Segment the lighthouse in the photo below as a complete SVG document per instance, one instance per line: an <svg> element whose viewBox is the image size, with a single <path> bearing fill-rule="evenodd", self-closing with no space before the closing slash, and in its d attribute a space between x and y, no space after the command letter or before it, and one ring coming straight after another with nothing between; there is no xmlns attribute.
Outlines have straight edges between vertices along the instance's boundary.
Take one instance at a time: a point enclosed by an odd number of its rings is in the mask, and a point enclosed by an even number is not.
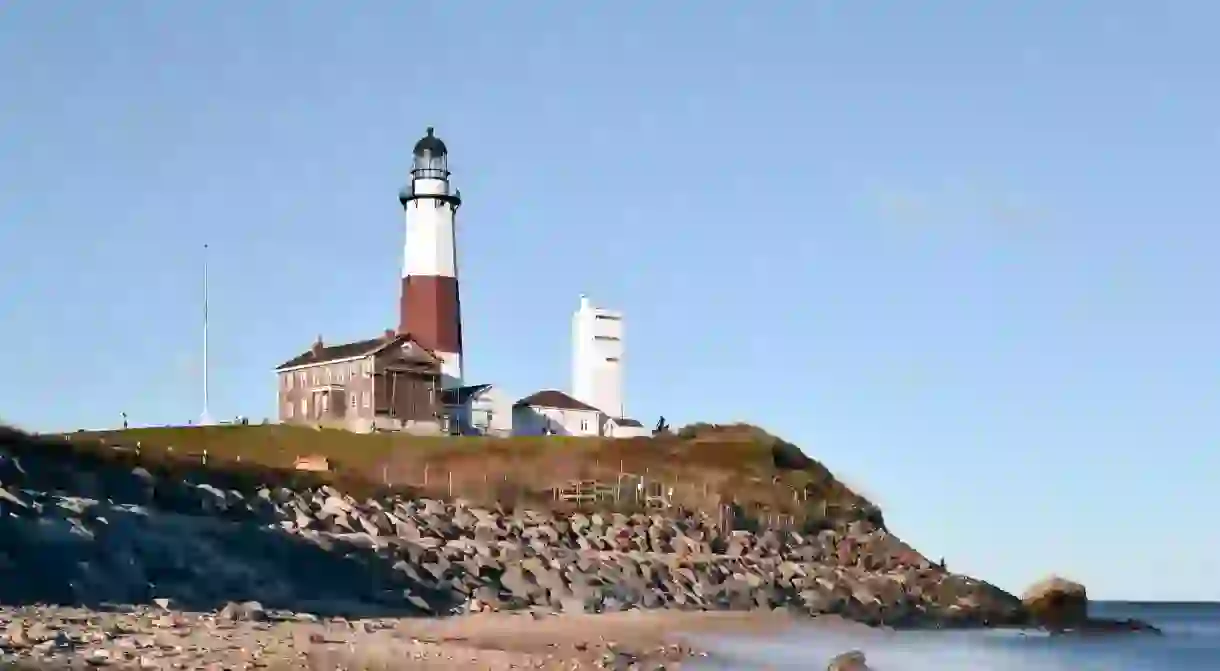
<svg viewBox="0 0 1220 671"><path fill-rule="evenodd" d="M442 384L445 388L460 386L462 379L462 336L456 252L456 214L461 203L460 192L451 187L447 146L434 134L434 128L428 126L425 136L414 145L410 184L400 192L399 199L404 211L405 238L404 259L401 282L399 333L408 333L421 345L433 351L442 361Z"/></svg>

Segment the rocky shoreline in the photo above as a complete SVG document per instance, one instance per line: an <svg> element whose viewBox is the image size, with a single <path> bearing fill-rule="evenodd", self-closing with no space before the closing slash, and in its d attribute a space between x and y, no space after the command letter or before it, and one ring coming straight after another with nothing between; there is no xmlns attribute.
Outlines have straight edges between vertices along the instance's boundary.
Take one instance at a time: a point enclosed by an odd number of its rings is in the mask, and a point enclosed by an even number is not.
<svg viewBox="0 0 1220 671"><path fill-rule="evenodd" d="M264 487L243 491L214 484L157 478L144 468L80 468L58 462L51 453L19 455L0 451L0 568L24 579L0 583L0 603L149 603L161 597L204 611L231 601L255 600L270 607L346 615L440 615L483 610L530 610L571 613L612 612L625 609L742 610L783 609L808 615L833 614L869 624L900 626L964 626L1013 623L1024 617L1019 600L985 583L944 571L888 532L860 519L810 535L776 531L722 531L700 515L680 512L626 515L494 510L456 502L390 496L357 500L327 485L304 490Z"/></svg>
<svg viewBox="0 0 1220 671"><path fill-rule="evenodd" d="M212 613L224 622L342 618L342 622L496 613L581 616L629 611L748 611L804 617L830 615L873 626L945 628L1027 624L1030 614L1019 599L984 582L948 572L866 518L840 519L809 535L779 530L725 531L700 514L677 511L643 514L511 510L388 493L358 499L328 485L289 488L204 470L187 478L159 475L128 463L66 458L63 450L11 440L0 443L0 599L10 624L28 619L13 607L91 609L71 617L88 619L113 604L131 605L134 621ZM15 645L10 631L9 652L19 657L37 650L86 649L77 643L47 646L59 633L27 646ZM241 616L242 602L259 616Z"/></svg>

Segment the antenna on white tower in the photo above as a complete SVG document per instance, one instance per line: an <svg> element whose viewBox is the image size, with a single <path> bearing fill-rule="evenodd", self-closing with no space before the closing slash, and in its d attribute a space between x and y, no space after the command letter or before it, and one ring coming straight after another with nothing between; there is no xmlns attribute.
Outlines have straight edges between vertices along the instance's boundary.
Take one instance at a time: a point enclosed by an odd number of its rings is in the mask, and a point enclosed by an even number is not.
<svg viewBox="0 0 1220 671"><path fill-rule="evenodd" d="M205 242L203 246L203 331L202 376L203 408L200 420L200 425L210 425L212 422L209 410L209 401L208 320L208 246Z"/></svg>

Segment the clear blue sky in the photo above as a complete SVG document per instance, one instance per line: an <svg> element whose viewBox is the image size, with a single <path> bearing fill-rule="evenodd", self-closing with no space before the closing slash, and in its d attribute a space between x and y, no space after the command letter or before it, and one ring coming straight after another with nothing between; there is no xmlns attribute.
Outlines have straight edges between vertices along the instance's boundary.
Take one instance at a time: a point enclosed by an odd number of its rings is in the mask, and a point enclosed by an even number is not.
<svg viewBox="0 0 1220 671"><path fill-rule="evenodd" d="M582 291L628 315L627 410L645 421L750 420L789 438L883 504L894 529L929 554L1015 590L1052 569L1084 580L1100 598L1220 598L1220 528L1205 511L1220 512L1220 279L1217 189L1220 185L1220 4L1180 1L655 3L420 2L82 3L25 0L0 5L0 351L6 353L0 417L31 429L111 426L125 410L134 424L179 423L200 414L200 246L212 245L213 414L261 417L274 412L273 367L306 347L319 332L330 341L367 337L395 324L403 231L396 191L406 180L411 146L429 124L447 141L464 200L459 227L467 371L471 380L497 382L520 394L568 384L570 316Z"/></svg>

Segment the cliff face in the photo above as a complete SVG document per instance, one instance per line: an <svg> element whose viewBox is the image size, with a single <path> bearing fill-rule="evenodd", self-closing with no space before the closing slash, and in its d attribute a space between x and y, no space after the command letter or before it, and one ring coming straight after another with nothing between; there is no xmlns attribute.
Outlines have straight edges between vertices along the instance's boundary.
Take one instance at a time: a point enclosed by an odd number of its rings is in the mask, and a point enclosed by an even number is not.
<svg viewBox="0 0 1220 671"><path fill-rule="evenodd" d="M638 514L513 510L385 492L350 493L339 483L324 484L251 468L236 475L215 469L169 472L156 463L142 465L11 432L0 433L0 572L23 579L0 581L0 603L147 603L165 597L187 609L209 610L230 602L255 600L270 608L352 616L393 613L431 615L484 610L540 609L567 613L666 608L705 610L785 609L805 614L836 613L865 623L917 626L958 626L1017 623L1025 619L1019 600L985 583L945 572L883 528L878 515L843 517L810 534L779 530L725 531L700 513Z"/></svg>

